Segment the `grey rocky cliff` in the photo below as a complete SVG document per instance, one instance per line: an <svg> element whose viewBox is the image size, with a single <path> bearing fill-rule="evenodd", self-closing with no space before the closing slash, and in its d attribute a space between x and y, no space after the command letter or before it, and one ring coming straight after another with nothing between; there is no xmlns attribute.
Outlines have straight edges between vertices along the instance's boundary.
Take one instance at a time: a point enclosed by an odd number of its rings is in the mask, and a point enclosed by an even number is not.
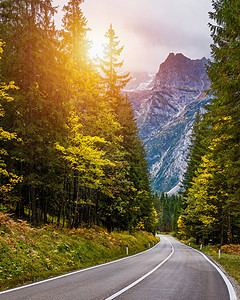
<svg viewBox="0 0 240 300"><path fill-rule="evenodd" d="M202 106L208 102L210 98L203 92L209 88L210 84L205 70L205 66L209 61L205 58L197 60L192 60L186 57L182 54L176 54L170 53L166 61L161 64L158 72L154 78L152 75L152 82L148 81L146 85L147 89L130 90L129 96L133 104L141 136L144 142L148 156L150 171L152 178L152 185L155 190L160 192L163 191L173 193L178 191L179 187L179 183L186 168L186 160L187 150L190 140L191 130L197 110L202 110Z"/></svg>

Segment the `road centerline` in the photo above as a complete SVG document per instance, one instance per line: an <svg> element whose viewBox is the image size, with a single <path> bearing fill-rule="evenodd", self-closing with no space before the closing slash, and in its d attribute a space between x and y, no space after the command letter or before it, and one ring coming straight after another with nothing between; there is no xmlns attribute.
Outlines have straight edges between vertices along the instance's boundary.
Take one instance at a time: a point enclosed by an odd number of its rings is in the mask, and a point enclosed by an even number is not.
<svg viewBox="0 0 240 300"><path fill-rule="evenodd" d="M104 300L110 300L114 299L125 292L133 287L142 281L153 273L158 269L173 255L174 251L175 251L172 243L167 239L167 240L171 246L171 252L167 258L165 259L160 263L153 269L135 281L129 285L107 298Z"/></svg>

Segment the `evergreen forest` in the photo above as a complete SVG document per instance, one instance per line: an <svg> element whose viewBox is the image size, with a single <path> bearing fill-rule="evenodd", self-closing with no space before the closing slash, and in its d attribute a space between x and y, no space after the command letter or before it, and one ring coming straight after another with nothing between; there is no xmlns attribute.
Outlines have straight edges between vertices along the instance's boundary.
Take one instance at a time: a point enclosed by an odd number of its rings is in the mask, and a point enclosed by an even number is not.
<svg viewBox="0 0 240 300"><path fill-rule="evenodd" d="M169 195L162 193L160 197L155 193L154 198L154 204L158 217L157 230L165 232L172 232L180 238L187 239L192 238L199 244L206 244L210 243L221 245L234 243L239 245L240 235L240 131L239 113L240 103L240 26L240 10L239 1L219 0L212 0L213 12L208 13L212 21L209 25L213 42L211 46L211 61L206 68L211 84L210 90L206 91L211 97L211 101L204 107L205 111L202 115L198 112L196 113L187 158L187 167L182 184L182 191L177 195Z"/></svg>
<svg viewBox="0 0 240 300"><path fill-rule="evenodd" d="M150 186L150 177L144 147L139 134L131 102L122 90L130 79L129 73L123 74L121 56L123 48L112 24L106 29L104 51L104 56L96 62L90 59L89 52L91 44L86 35L90 29L81 8L82 0L70 0L63 8L62 28L57 29L53 20L58 8L52 6L52 0L1 0L0 6L0 210L25 220L37 227L51 222L60 227L74 228L97 225L106 228L109 232L115 229L126 230L143 229L153 233L157 230L168 232L174 231L181 237L188 238L192 237L203 244L211 240L216 244L239 243L240 235L240 151L239 96L240 84L240 11L239 0L212 0L213 12L208 13L212 21L209 25L213 42L211 46L211 61L206 68L211 84L210 93L212 101L206 105L204 114L197 113L193 127L182 194L170 196L164 193L153 195Z"/></svg>
<svg viewBox="0 0 240 300"><path fill-rule="evenodd" d="M155 193L153 197L153 201L154 207L157 213L157 230L161 232L165 232L169 233L172 232L177 235L178 229L178 219L181 213L182 209L182 204L183 200L181 195L171 195L171 196L166 193L162 192L160 196L156 193Z"/></svg>
<svg viewBox="0 0 240 300"><path fill-rule="evenodd" d="M202 117L197 113L193 129L191 143L189 150L187 170L184 177L183 185L184 189L183 196L183 209L178 221L179 234L183 237L194 237L198 243L207 243L210 239L214 244L239 243L240 237L240 154L240 124L239 120L240 96L240 21L239 17L240 13L239 1L219 0L212 1L214 11L209 13L212 22L209 26L213 40L211 47L212 60L207 67L207 72L211 82L211 87L208 92L212 95L212 101L205 107L206 111Z"/></svg>
<svg viewBox="0 0 240 300"><path fill-rule="evenodd" d="M54 23L54 16L57 12L57 8L52 6L52 0L5 0L0 2L0 81L0 123L0 209L5 212L12 213L18 218L24 219L37 227L51 222L61 227L73 228L96 225L106 228L110 231L114 229L127 230L142 229L155 233L156 223L156 213L153 207L153 202L145 150L139 136L133 109L129 100L121 91L130 79L129 74L123 75L121 71L122 64L121 55L123 48L111 24L106 32L104 57L96 63L89 59L90 42L87 37L88 27L86 18L83 14L81 7L82 0L70 0L63 8L62 28L58 31Z"/></svg>

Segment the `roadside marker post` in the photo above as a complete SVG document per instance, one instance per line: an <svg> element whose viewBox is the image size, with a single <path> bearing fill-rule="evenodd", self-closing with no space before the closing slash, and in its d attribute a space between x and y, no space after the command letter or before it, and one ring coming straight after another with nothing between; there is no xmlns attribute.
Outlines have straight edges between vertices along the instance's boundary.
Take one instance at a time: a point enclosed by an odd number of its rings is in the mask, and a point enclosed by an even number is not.
<svg viewBox="0 0 240 300"><path fill-rule="evenodd" d="M218 256L220 260L221 257L221 249L219 247Z"/></svg>
<svg viewBox="0 0 240 300"><path fill-rule="evenodd" d="M128 245L126 243L126 255L128 255Z"/></svg>

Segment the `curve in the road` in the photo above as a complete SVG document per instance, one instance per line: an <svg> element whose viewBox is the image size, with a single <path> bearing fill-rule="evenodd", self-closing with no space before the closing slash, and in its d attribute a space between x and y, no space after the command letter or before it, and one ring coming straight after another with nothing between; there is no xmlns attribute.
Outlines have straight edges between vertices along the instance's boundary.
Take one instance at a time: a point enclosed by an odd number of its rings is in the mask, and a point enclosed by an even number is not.
<svg viewBox="0 0 240 300"><path fill-rule="evenodd" d="M160 242L159 242L154 246L144 251L128 256L115 260L97 265L89 267L75 271L60 275L46 279L35 282L21 286L15 288L9 289L2 291L0 291L0 295L27 288L37 285L43 284L48 282L56 280L76 274L88 271L94 269L98 268L112 264L117 263L124 260L129 259L147 252L157 247Z"/></svg>
<svg viewBox="0 0 240 300"><path fill-rule="evenodd" d="M156 266L156 267L146 274L140 278L124 288L107 298L104 300L110 300L114 299L130 289L142 281L157 270L158 269L173 255L174 251L174 247L170 240L166 239L170 244L171 246L171 252L169 256L163 261ZM191 247L188 247L194 250L203 256L207 262L211 264L217 271L221 276L225 283L229 294L229 299L232 300L238 300L236 294L236 293L231 283L227 277L216 264L211 261L205 254Z"/></svg>
<svg viewBox="0 0 240 300"><path fill-rule="evenodd" d="M161 242L146 251L114 261L73 272L13 289L0 292L0 300L43 300L90 300L105 299L109 300L117 297L118 299L131 300L161 299L168 300L176 299L181 300L191 299L200 300L214 299L221 300L237 300L236 294L230 282L223 272L209 259L203 253L185 245L168 236L161 235Z"/></svg>
<svg viewBox="0 0 240 300"><path fill-rule="evenodd" d="M214 263L203 253L195 249L193 249L199 253L217 270L223 279L227 287L229 294L230 300L237 300L237 296L234 289L232 285L227 277L218 266Z"/></svg>
<svg viewBox="0 0 240 300"><path fill-rule="evenodd" d="M171 252L169 256L163 261L160 263L153 269L146 274L144 275L140 278L124 288L116 293L105 299L106 300L111 300L117 297L128 290L136 285L149 276L162 266L173 254L174 252L174 248L171 242L169 240L168 242L170 243L171 247Z"/></svg>

